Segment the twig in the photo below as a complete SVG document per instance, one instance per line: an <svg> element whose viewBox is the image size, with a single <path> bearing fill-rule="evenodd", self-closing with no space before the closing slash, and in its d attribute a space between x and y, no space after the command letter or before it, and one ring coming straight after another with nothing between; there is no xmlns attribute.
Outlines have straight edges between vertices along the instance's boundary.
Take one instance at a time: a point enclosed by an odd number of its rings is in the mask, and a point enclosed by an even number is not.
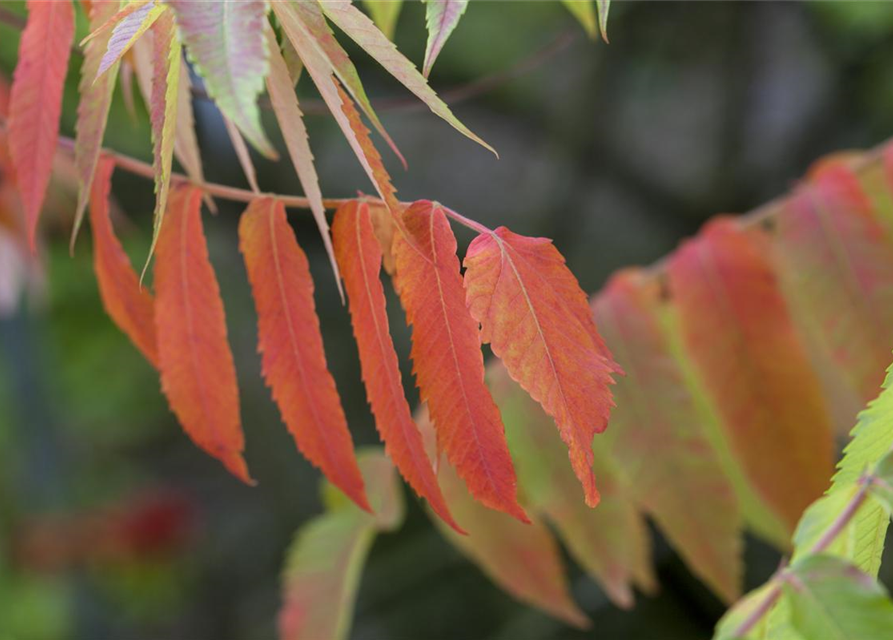
<svg viewBox="0 0 893 640"><path fill-rule="evenodd" d="M875 479L874 473L866 472L858 480L859 489L852 497L834 520L810 549L809 553L813 555L821 553L829 547L850 522L864 502L868 495L869 489ZM771 589L764 599L745 619L735 630L733 637L738 638L744 638L770 611L781 595L783 583L791 578L786 568L775 573L767 584L772 585Z"/></svg>

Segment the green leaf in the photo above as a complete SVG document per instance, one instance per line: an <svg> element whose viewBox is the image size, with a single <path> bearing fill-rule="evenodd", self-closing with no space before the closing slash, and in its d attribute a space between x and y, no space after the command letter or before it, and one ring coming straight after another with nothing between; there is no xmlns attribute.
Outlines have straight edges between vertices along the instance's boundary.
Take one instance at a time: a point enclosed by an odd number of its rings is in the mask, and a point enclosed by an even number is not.
<svg viewBox="0 0 893 640"><path fill-rule="evenodd" d="M877 464L875 468L873 480L870 486L871 494L882 503L889 514L893 509L893 452L888 452Z"/></svg>
<svg viewBox="0 0 893 640"><path fill-rule="evenodd" d="M744 635L739 634L738 631L746 621L767 607L771 607L779 595L779 586L774 584L765 584L746 595L727 611L717 625L714 640L763 640L768 638L768 617L762 616L749 632Z"/></svg>
<svg viewBox="0 0 893 640"><path fill-rule="evenodd" d="M363 3L374 22L386 37L393 40L396 25L402 8L403 0L364 0Z"/></svg>
<svg viewBox="0 0 893 640"><path fill-rule="evenodd" d="M588 35L593 38L596 36L598 27L594 0L561 0L567 9L580 23Z"/></svg>
<svg viewBox="0 0 893 640"><path fill-rule="evenodd" d="M264 35L267 7L265 0L252 0L201 2L190 0L167 0L175 11L179 28L189 56L200 75L204 78L208 92L222 112L235 123L251 144L267 157L276 158L276 153L261 127L257 97L263 90L268 68L268 53Z"/></svg>
<svg viewBox="0 0 893 640"><path fill-rule="evenodd" d="M72 251L82 223L100 153L118 71L117 62L113 63L109 73L97 79L97 73L101 58L113 33L106 31L87 43L84 49L84 62L81 68L81 78L78 86L80 97L77 110L75 149L75 163L78 179L78 198L70 244ZM101 0L91 4L90 23L91 31L97 28L114 15L119 7L118 0Z"/></svg>
<svg viewBox="0 0 893 640"><path fill-rule="evenodd" d="M852 431L852 439L845 449L832 485L827 494L808 508L798 526L795 536L795 558L807 553L858 490L860 479L867 472L880 473L882 477L889 478L890 452L893 447L893 392L891 367L888 371L881 394L859 414L856 427ZM890 516L889 508L884 504L883 485L873 489L848 524L825 551L850 560L861 570L877 576Z"/></svg>
<svg viewBox="0 0 893 640"><path fill-rule="evenodd" d="M458 24L468 5L468 0L426 0L426 19L428 34L425 57L423 65L423 76L428 77L435 61L446 42Z"/></svg>
<svg viewBox="0 0 893 640"><path fill-rule="evenodd" d="M867 640L893 637L893 605L885 589L874 579L840 558L822 555L809 555L796 562L785 574L782 582L785 595L789 598L792 627L804 637L810 640Z"/></svg>
<svg viewBox="0 0 893 640"><path fill-rule="evenodd" d="M348 635L362 568L377 532L396 530L403 521L404 509L402 494L393 466L381 450L376 448L358 453L358 462L364 477L368 497L375 515L362 511L328 482L324 483L323 493L328 512L313 519L299 530L288 552L283 579L283 605L279 617L280 639L285 640L313 640L322 639L341 640Z"/></svg>

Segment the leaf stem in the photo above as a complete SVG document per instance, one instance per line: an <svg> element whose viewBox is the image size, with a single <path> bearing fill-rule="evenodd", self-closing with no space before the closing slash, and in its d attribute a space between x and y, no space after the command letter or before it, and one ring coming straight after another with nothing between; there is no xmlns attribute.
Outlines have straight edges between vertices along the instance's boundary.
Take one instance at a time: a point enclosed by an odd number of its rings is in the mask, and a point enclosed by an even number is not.
<svg viewBox="0 0 893 640"><path fill-rule="evenodd" d="M874 474L866 471L858 480L859 489L852 497L834 520L810 549L809 554L819 554L829 547L849 523L867 498L870 487L875 479ZM781 595L783 583L791 578L786 568L776 572L768 582L772 587L766 597L745 619L735 630L733 637L738 638L744 638L770 611Z"/></svg>
<svg viewBox="0 0 893 640"><path fill-rule="evenodd" d="M733 634L733 638L745 638L747 633L751 631L773 607L780 597L782 592L782 580L773 577L774 583L771 589L767 595L759 604L735 630Z"/></svg>

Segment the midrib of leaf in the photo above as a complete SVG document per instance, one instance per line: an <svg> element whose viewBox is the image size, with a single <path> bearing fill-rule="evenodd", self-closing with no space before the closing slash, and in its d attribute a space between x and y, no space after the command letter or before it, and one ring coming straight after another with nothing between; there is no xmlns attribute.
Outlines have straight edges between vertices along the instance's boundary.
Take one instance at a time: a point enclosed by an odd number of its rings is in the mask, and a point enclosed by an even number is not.
<svg viewBox="0 0 893 640"><path fill-rule="evenodd" d="M384 342L383 336L386 332L379 321L375 306L372 302L372 287L365 266L365 249L361 236L361 211L358 211L355 220L355 234L357 250L367 301L375 328L376 338L379 347L381 362L386 362L388 351ZM405 401L402 386L398 384L389 367L381 367L387 372L388 388L395 408L401 405L401 400ZM426 459L420 460L416 447L407 447L417 468L431 463ZM406 432L406 420L398 420L405 439L409 441L410 434ZM421 477L418 483L423 484Z"/></svg>
<svg viewBox="0 0 893 640"><path fill-rule="evenodd" d="M307 375L298 345L291 310L286 293L283 276L278 243L275 228L276 217L275 212L276 202L270 199L268 213L270 241L277 282L277 286L285 320L288 328L289 340L292 350L292 354L297 365L301 385L308 399L313 419L323 440L329 461L338 460L330 441L328 431L320 418L314 395L308 384ZM337 471L342 480L342 486L349 487L350 483L344 475L341 465L331 465Z"/></svg>
<svg viewBox="0 0 893 640"><path fill-rule="evenodd" d="M429 239L433 260L431 264L437 284L438 296L444 322L449 340L450 353L454 364L458 385L461 390L466 413L471 423L475 446L474 450L485 472L487 479L487 483L498 496L498 488L494 481L491 469L485 456L481 455L481 444L478 434L478 425L469 403L461 370L455 348L449 314L445 304L437 254L437 248L434 231L435 212L433 208L429 216Z"/></svg>
<svg viewBox="0 0 893 640"><path fill-rule="evenodd" d="M186 318L192 369L197 384L201 408L215 444L215 453L221 453L225 450L220 444L222 440L215 420L211 419L211 414L205 390L205 383L197 351L197 338L194 321L194 316L191 304L189 271L187 265L191 253L188 246L187 237L187 228L190 218L190 213L188 208L182 216L181 228L179 237L180 253L180 272L181 288L184 312ZM184 206L189 207L192 194L188 194Z"/></svg>
<svg viewBox="0 0 893 640"><path fill-rule="evenodd" d="M526 287L514 262L506 249L506 245L496 233L490 232L500 249L503 264L507 261L512 270L524 297L528 309L537 329L537 333L544 347L552 374L560 393L562 403L568 415L571 414L562 382L556 369L550 347L545 338L540 321ZM587 433L579 434L580 426L575 419L572 420L576 440L581 440L585 443L588 439ZM575 318L569 314L567 322L576 322ZM509 246L514 252L514 247ZM591 443L585 446L591 447ZM503 270L500 270L500 277Z"/></svg>

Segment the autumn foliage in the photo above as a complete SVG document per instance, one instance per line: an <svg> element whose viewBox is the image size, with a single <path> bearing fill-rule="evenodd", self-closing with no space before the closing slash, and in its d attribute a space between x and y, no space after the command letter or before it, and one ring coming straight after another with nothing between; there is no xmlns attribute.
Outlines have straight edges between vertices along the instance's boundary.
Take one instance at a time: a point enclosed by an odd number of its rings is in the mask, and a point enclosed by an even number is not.
<svg viewBox="0 0 893 640"><path fill-rule="evenodd" d="M375 535L399 527L404 511L394 469L426 504L445 536L507 592L575 626L589 622L570 596L558 539L619 607L633 607L636 593L656 590L645 517L652 519L696 575L726 603L741 596L744 530L806 558L790 570L805 581L839 568L803 551L833 552L875 575L880 554L866 547L866 536L885 532L890 509L883 499L857 494L883 473L881 454L864 442L882 442L886 434L854 439L835 481L860 515L850 548L838 549L833 535L839 506L819 500L834 469L836 428L879 392L893 337L893 151L825 160L787 197L755 217L718 217L655 267L622 270L590 299L552 241L486 227L434 201L401 202L366 124L406 164L382 125L332 24L455 130L490 150L428 85L426 76L469 3L428 0L429 39L421 74L376 25L388 24L382 7L370 2L371 18L347 0L80 2L89 17L73 156L80 196L73 217L72 248L88 208L94 267L106 313L159 373L160 387L187 436L242 482L253 484L246 457L236 368L228 340L225 309L204 233L203 207L214 208L214 197L244 202L237 235L255 306L263 379L297 448L353 505L332 497L328 511L298 535L285 573L280 631L284 639L342 637L346 632L360 565ZM75 29L73 2L31 0L0 136L0 161L16 187L0 194L17 216L29 251L37 250L41 212L57 152L62 93ZM308 209L314 217L350 318L368 404L386 453L356 452L335 379L328 369L309 262L288 220L289 208ZM377 195L323 199L295 85L303 69L316 87ZM206 184L194 128L192 71L220 111L253 191ZM132 266L112 226L114 170L140 171L156 184L151 248L142 265ZM153 156L150 168L101 147L115 83L133 75L149 109ZM259 98L265 89L304 197L260 193L247 145L271 159L279 156L261 124ZM412 372L424 407L413 416L388 321L384 270L411 330ZM608 3L567 3L592 33L605 27ZM455 223L478 234L463 251L452 230ZM854 459L872 471L871 481L851 477ZM313 568L317 556L332 561L326 573ZM483 344L496 356L485 367ZM173 173L175 157L185 174Z"/></svg>

